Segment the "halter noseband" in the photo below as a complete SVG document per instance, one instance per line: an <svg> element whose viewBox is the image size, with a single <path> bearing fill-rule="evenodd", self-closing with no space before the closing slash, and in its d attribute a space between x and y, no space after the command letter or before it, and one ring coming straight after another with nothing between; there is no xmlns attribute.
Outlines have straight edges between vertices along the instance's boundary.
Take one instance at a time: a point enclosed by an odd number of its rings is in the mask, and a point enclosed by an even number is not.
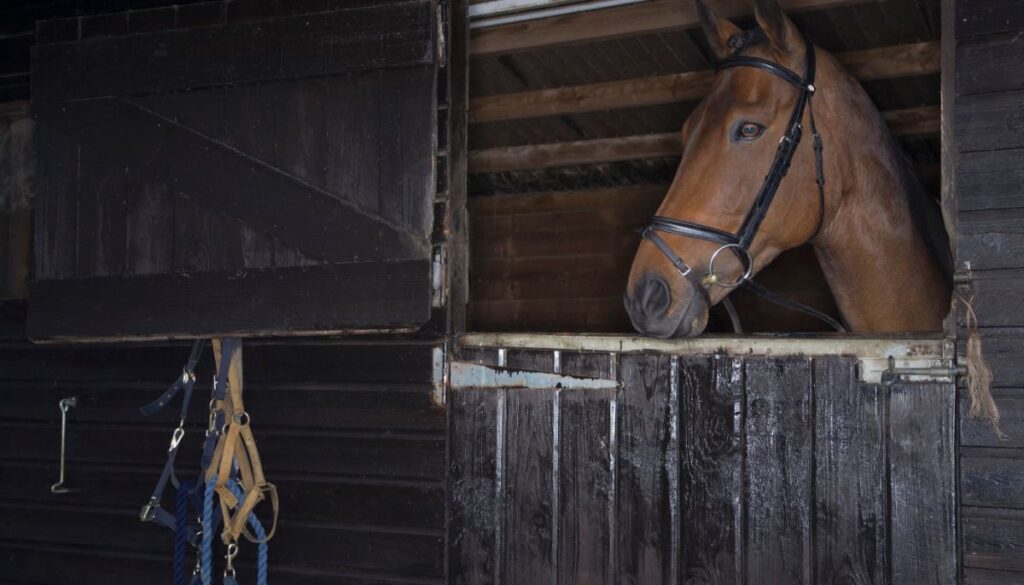
<svg viewBox="0 0 1024 585"><path fill-rule="evenodd" d="M803 133L802 121L805 109L809 112L815 158L816 176L819 198L819 216L816 229L808 241L814 240L822 226L824 215L824 181L821 137L816 128L811 101L815 91L815 55L813 45L805 37L806 55L806 74L802 77L778 63L756 57L736 55L720 60L715 67L716 72L735 67L751 67L774 74L800 91L785 132L779 143L773 162L750 209L737 232L733 233L698 223L655 215L640 234L663 253L679 272L702 296L710 309L711 303L708 288L714 285L730 288L741 286L773 302L811 315L827 323L838 331L844 331L843 326L830 317L808 306L780 297L752 281L753 261L749 249L788 170ZM710 241L720 245L709 260L707 272L699 278L685 261L671 249L658 232ZM725 249L731 251L741 263L745 272L734 282L723 282L714 271L714 262ZM739 321L730 303L726 305L736 331L741 332Z"/></svg>

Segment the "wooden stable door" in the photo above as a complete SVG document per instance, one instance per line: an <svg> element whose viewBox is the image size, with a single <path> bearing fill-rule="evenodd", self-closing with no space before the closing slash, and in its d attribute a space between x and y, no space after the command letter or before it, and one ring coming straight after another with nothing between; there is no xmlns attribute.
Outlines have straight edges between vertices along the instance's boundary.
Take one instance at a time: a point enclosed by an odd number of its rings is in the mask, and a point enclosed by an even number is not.
<svg viewBox="0 0 1024 585"><path fill-rule="evenodd" d="M431 244L438 144L438 73L443 61L438 4L432 0L409 0L401 2L343 2L325 10L319 3L204 3L176 11L125 13L42 22L33 52L31 111L38 124L39 192L36 220L36 281L30 286L28 332L33 339L99 339L415 329L430 317Z"/></svg>
<svg viewBox="0 0 1024 585"><path fill-rule="evenodd" d="M453 364L450 403L450 582L454 584L708 585L763 584L954 584L957 578L955 450L955 394L952 382L861 382L863 364L857 358L836 356L702 355L652 350L625 352L484 349L464 349L463 359L474 364L501 365L490 378L461 376L466 364ZM562 380L532 378L531 370L560 372Z"/></svg>

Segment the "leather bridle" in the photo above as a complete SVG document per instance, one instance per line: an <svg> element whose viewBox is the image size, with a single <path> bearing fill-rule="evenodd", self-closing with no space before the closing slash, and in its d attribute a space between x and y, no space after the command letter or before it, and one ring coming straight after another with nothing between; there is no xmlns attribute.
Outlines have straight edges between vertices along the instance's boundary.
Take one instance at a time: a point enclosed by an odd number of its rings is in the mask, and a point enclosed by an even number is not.
<svg viewBox="0 0 1024 585"><path fill-rule="evenodd" d="M780 186L802 137L804 110L808 111L813 142L819 203L819 216L816 229L807 242L813 241L821 229L824 219L825 207L822 141L815 124L811 100L815 92L815 55L813 45L805 37L806 55L806 72L803 77L775 62L752 56L734 55L721 60L715 66L716 72L736 67L751 67L773 74L796 88L800 93L790 116L786 130L778 145L774 159L751 207L737 232L733 233L702 224L655 215L641 233L642 237L652 243L703 298L709 309L712 304L708 289L715 285L727 288L743 287L772 302L818 318L840 332L845 331L844 327L829 316L808 306L775 294L752 280L753 264L750 248ZM657 232L704 240L719 244L719 248L710 257L706 274L699 277L694 271L665 241ZM733 282L725 282L714 272L714 265L720 254L727 250L734 254L743 267L744 273ZM738 317L727 296L723 301L737 332L742 332Z"/></svg>

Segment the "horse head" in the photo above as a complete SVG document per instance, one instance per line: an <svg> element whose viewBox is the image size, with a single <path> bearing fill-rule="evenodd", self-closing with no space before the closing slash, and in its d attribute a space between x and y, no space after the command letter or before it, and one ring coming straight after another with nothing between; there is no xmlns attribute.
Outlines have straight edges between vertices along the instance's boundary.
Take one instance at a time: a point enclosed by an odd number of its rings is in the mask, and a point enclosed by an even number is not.
<svg viewBox="0 0 1024 585"><path fill-rule="evenodd" d="M754 274L783 251L800 245L815 237L822 219L811 140L802 140L793 153L790 166L749 246L727 246L729 239L715 241L676 230L644 238L633 263L624 302L636 329L659 338L699 335L706 326L709 308L727 295L734 284ZM669 218L728 234L738 235L774 161L798 101L802 98L800 88L785 79L754 66L724 68L718 72L707 94L682 127L683 155L675 177L656 217ZM701 25L717 60L723 60L741 55L773 63L799 75L807 70L809 44L774 0L758 0L754 11L759 28L745 32L712 11L702 0L697 3ZM688 270L702 278L689 277ZM673 260L682 260L684 267Z"/></svg>

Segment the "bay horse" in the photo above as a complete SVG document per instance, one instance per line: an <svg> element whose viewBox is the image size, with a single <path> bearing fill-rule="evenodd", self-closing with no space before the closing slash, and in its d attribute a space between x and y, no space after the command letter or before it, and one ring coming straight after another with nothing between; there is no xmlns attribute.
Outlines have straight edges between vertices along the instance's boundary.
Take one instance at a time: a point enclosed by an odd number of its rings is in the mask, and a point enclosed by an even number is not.
<svg viewBox="0 0 1024 585"><path fill-rule="evenodd" d="M940 331L951 300L951 263L948 240L937 205L923 192L879 112L859 83L828 53L811 45L773 0L756 0L755 17L758 27L745 32L697 0L698 19L719 65L710 92L682 125L683 155L675 177L635 256L623 301L634 326L641 333L662 338L696 336L705 331L710 307L722 301L736 285L758 288L750 279L782 252L810 242L849 331L865 333Z"/></svg>

